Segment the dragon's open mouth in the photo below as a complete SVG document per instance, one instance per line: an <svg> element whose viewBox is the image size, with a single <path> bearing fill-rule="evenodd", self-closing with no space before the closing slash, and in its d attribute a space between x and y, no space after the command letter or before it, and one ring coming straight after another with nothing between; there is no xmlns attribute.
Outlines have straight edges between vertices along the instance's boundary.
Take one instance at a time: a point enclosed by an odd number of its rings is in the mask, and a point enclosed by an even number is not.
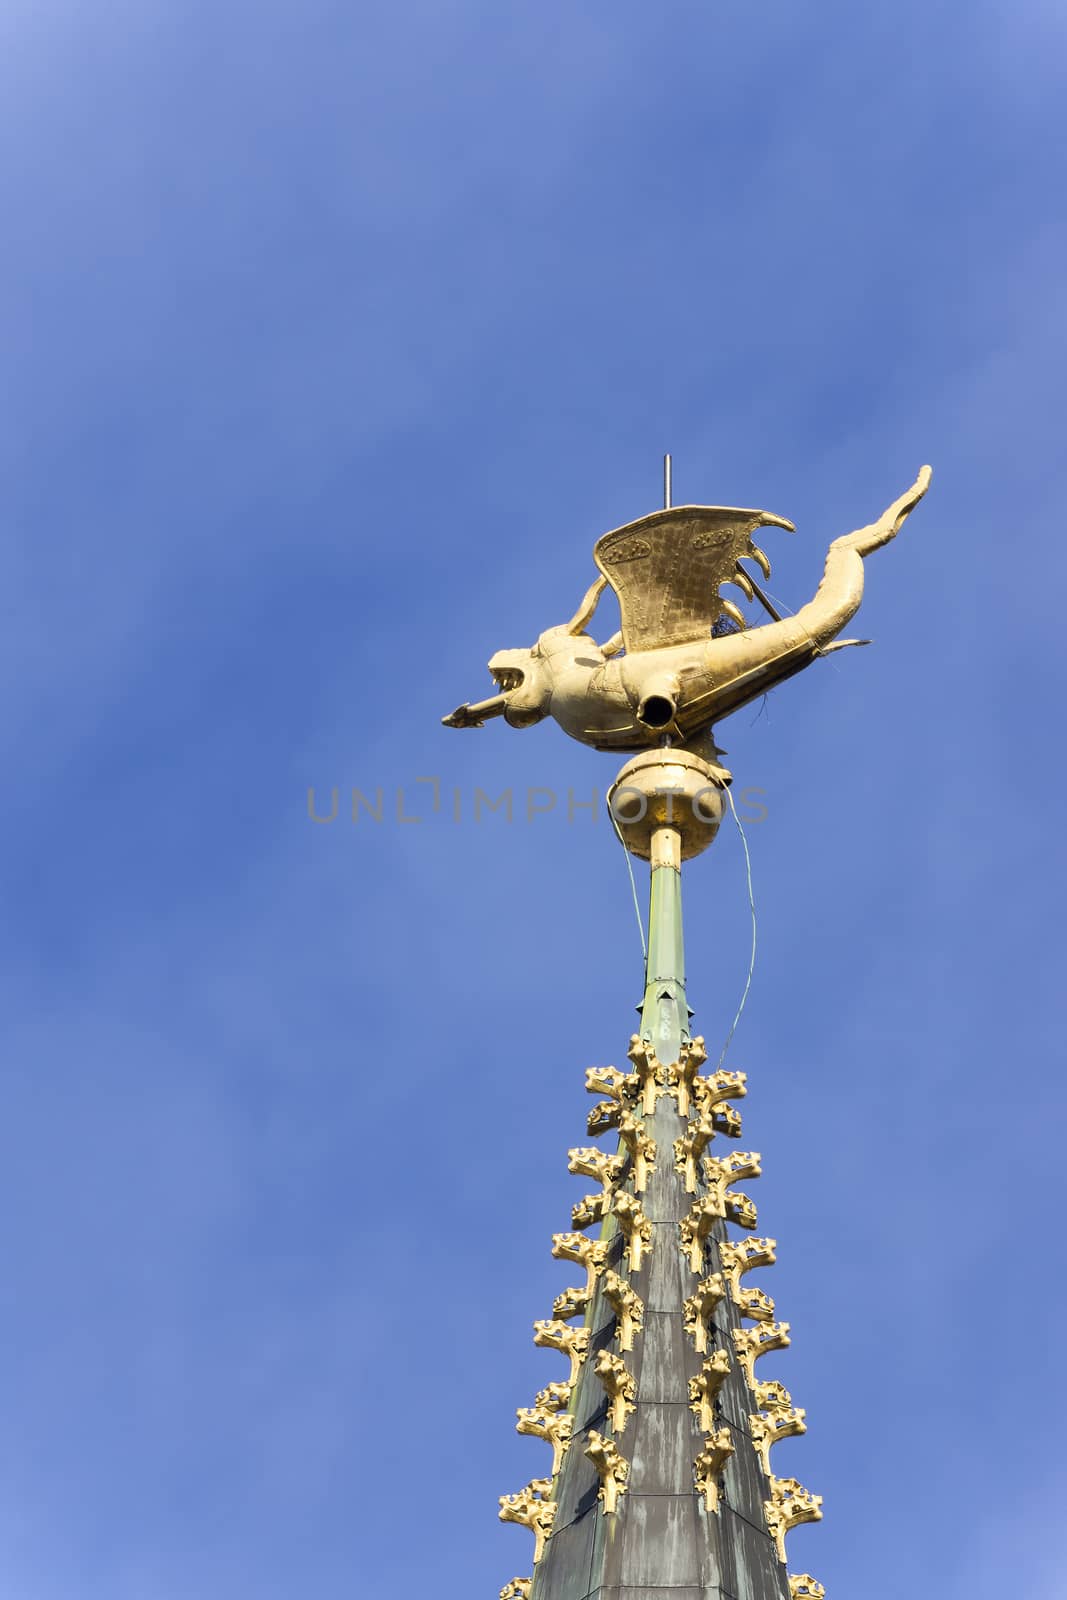
<svg viewBox="0 0 1067 1600"><path fill-rule="evenodd" d="M500 690L506 693L520 688L524 681L524 674L520 669L512 667L497 667L491 669L491 673Z"/></svg>

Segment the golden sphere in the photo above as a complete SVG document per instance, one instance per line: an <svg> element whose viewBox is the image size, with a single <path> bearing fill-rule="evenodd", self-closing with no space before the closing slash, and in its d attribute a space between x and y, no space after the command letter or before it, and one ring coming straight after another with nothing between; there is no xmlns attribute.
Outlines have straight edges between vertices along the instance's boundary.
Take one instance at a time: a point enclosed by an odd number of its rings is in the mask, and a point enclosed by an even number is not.
<svg viewBox="0 0 1067 1600"><path fill-rule="evenodd" d="M713 841L727 806L722 787L716 783L711 765L685 749L660 748L639 753L621 770L608 794L608 803L626 847L636 856L650 861L653 832L667 826L677 831L683 861L701 853Z"/></svg>

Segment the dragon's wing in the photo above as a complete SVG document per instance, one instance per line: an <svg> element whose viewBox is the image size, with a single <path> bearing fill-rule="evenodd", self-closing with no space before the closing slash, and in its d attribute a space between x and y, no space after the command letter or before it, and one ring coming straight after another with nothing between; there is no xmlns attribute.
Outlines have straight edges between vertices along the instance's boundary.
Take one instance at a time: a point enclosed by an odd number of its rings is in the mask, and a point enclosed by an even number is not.
<svg viewBox="0 0 1067 1600"><path fill-rule="evenodd" d="M718 590L729 581L747 587L744 571L736 566L740 557L752 557L768 576L771 567L764 553L755 546L750 535L760 526L771 525L793 530L792 523L763 511L724 507L685 506L661 510L602 536L594 547L595 562L619 598L623 637L628 653L709 638L712 627L728 606Z"/></svg>

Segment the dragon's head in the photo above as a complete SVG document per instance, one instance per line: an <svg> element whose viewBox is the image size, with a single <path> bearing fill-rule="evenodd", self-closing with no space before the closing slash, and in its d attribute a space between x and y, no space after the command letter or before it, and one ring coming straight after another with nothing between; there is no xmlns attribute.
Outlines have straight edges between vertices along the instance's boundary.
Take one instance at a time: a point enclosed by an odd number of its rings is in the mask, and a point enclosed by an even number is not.
<svg viewBox="0 0 1067 1600"><path fill-rule="evenodd" d="M475 704L466 703L442 719L445 726L457 728L479 727L490 717L502 715L511 727L521 728L533 725L549 715L554 679L554 661L562 654L573 655L575 641L584 636L606 582L602 576L590 587L574 616L566 623L544 630L532 647L500 650L489 659L488 668L499 690L496 695ZM598 651L598 647L590 637L589 644L592 651Z"/></svg>
<svg viewBox="0 0 1067 1600"><path fill-rule="evenodd" d="M488 668L504 702L501 713L512 727L528 727L547 716L552 688L550 657L543 654L540 637L533 647L498 651L489 659Z"/></svg>

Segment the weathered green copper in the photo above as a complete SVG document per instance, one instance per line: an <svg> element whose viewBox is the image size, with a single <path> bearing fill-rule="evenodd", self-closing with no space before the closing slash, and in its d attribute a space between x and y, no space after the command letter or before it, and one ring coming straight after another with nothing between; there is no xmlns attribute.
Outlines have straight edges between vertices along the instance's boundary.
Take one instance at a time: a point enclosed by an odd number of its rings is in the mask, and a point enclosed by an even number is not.
<svg viewBox="0 0 1067 1600"><path fill-rule="evenodd" d="M645 990L641 1011L640 1036L653 1044L657 1058L666 1065L677 1063L683 1041L689 1038L689 1011L686 995L680 871L671 866L654 866L651 875L649 930Z"/></svg>

